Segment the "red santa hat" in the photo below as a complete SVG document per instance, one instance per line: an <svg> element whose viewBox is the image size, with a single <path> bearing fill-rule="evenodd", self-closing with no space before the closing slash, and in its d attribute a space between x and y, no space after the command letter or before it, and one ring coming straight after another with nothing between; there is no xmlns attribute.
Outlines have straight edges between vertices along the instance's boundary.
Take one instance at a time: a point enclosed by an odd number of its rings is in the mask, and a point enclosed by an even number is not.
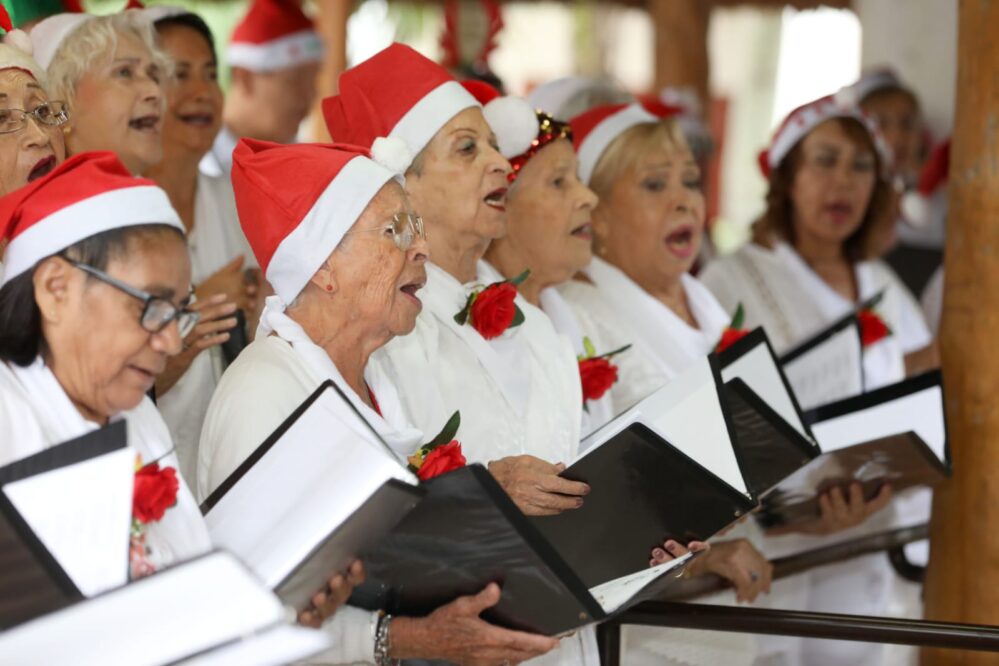
<svg viewBox="0 0 999 666"><path fill-rule="evenodd" d="M658 117L639 103L598 106L577 116L570 121L579 164L579 175L582 182L589 185L596 165L604 152L614 140L630 128L640 124L657 122Z"/></svg>
<svg viewBox="0 0 999 666"><path fill-rule="evenodd" d="M442 67L405 45L394 43L368 60L344 72L339 79L339 94L323 100L322 107L328 130L335 141L370 147L374 160L401 174L442 127L456 115L467 108L480 106L479 102Z"/></svg>
<svg viewBox="0 0 999 666"><path fill-rule="evenodd" d="M907 192L902 196L900 205L903 218L913 226L920 227L926 226L933 215L934 201L939 197L947 183L950 165L950 137L934 147L928 159L921 170L916 190Z"/></svg>
<svg viewBox="0 0 999 666"><path fill-rule="evenodd" d="M68 159L48 174L5 196L0 199L0 224L3 228L3 237L8 243L5 250L3 284L32 268L37 262L96 234L124 227L151 224L166 224L183 231L183 226L166 193L150 180L134 177L112 152L82 152Z"/></svg>
<svg viewBox="0 0 999 666"><path fill-rule="evenodd" d="M307 284L382 187L397 175L368 158L371 154L362 147L339 144L300 144L288 145L243 138L234 150L232 180L240 223L261 268L280 299L286 304L291 303Z"/></svg>
<svg viewBox="0 0 999 666"><path fill-rule="evenodd" d="M302 10L300 0L253 0L251 7L241 22L236 26L229 43L227 54L229 66L260 72L272 71L309 63L322 61L323 45L311 21Z"/></svg>
<svg viewBox="0 0 999 666"><path fill-rule="evenodd" d="M819 125L833 118L851 118L857 120L868 131L881 158L882 166L887 168L891 161L891 152L873 121L856 106L852 92L826 96L798 107L791 112L774 133L769 147L761 152L758 157L759 166L765 178L769 178L770 173L777 168L794 147Z"/></svg>

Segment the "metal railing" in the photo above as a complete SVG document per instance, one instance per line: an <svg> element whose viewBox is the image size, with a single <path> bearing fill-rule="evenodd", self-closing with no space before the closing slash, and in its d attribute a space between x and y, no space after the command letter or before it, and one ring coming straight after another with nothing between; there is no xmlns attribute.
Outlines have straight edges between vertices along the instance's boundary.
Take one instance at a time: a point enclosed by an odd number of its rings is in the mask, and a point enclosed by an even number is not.
<svg viewBox="0 0 999 666"><path fill-rule="evenodd" d="M726 582L715 576L704 576L676 582L662 599L646 602L624 612L599 627L602 666L618 666L621 662L620 630L622 625L637 625L855 641L956 649L999 652L999 627L981 625L745 607L695 604L684 601L727 588ZM877 534L779 559L774 561L774 579L784 578L818 567L886 550L902 576L905 572L918 579L921 571L907 562L901 552L906 544L927 538L927 527L922 525Z"/></svg>

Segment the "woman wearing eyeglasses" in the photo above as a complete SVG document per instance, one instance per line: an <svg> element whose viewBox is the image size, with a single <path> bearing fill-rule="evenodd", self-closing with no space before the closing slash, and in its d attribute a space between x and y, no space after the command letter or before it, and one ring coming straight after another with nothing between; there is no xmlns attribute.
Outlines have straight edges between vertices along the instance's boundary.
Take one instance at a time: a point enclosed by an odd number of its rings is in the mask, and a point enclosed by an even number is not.
<svg viewBox="0 0 999 666"><path fill-rule="evenodd" d="M203 553L212 548L205 523L182 474L176 474L178 463L167 427L146 394L170 357L180 351L183 338L194 328L199 315L190 309L190 265L182 226L165 193L151 181L135 178L111 152L77 154L48 174L0 199L0 238L8 242L3 256L7 271L0 282L0 466L93 431L113 421L126 421L128 442L143 466L156 462L161 469L172 468L177 480L176 501L159 519L145 524L143 542L129 551L132 578ZM350 573L329 579L331 587L318 594L298 618L303 624L319 626L348 596L361 571L355 567Z"/></svg>

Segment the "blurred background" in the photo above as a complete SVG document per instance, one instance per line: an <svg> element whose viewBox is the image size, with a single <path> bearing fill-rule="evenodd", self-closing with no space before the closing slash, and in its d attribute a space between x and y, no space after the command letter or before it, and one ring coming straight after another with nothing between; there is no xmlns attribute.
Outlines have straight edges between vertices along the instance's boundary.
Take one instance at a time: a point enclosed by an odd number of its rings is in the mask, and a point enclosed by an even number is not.
<svg viewBox="0 0 999 666"><path fill-rule="evenodd" d="M957 0L659 0L503 2L488 0L399 1L395 0L305 0L306 11L315 17L331 48L319 90L324 94L335 93L336 73L365 59L395 40L406 43L428 56L450 64L461 74L494 74L509 93L526 94L543 82L570 75L585 75L608 80L635 94L658 95L664 90L683 91L686 100L695 100L713 147L706 166L709 224L716 247L723 252L743 242L748 226L764 206L765 183L756 166L756 154L766 144L775 125L794 107L855 81L862 71L888 66L919 96L931 141L949 135L953 116L957 34ZM206 19L222 46L246 8L247 0L149 0L146 5L171 4L191 8ZM123 0L84 0L88 11L104 13L120 10ZM223 89L227 82L224 49L220 49ZM306 122L302 136L314 136L314 126Z"/></svg>

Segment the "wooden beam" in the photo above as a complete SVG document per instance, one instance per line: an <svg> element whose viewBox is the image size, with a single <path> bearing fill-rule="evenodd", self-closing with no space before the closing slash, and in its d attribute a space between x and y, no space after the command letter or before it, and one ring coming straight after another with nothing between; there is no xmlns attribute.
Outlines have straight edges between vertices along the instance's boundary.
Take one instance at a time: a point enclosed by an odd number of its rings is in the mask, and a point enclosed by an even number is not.
<svg viewBox="0 0 999 666"><path fill-rule="evenodd" d="M659 91L668 86L692 88L697 91L702 104L707 104L709 75L708 52L708 26L710 14L710 3L699 0L648 0L648 7L653 23L655 35L655 65L654 90Z"/></svg>
<svg viewBox="0 0 999 666"><path fill-rule="evenodd" d="M947 412L954 476L936 492L931 530L931 555L925 593L927 619L999 625L999 368L999 149L999 43L995 38L995 27L999 25L999 1L963 0L959 3L957 94L949 187L950 207L945 255L946 279L941 347L947 402ZM924 650L922 666L999 664L996 655L961 654L938 650Z"/></svg>
<svg viewBox="0 0 999 666"><path fill-rule="evenodd" d="M325 97L336 94L339 75L346 69L347 21L353 8L353 0L315 0L318 12L315 18L316 28L323 40L325 48L325 55L318 74L316 100L309 118L310 135L313 141L329 141L330 137L325 125L321 110L321 100Z"/></svg>

